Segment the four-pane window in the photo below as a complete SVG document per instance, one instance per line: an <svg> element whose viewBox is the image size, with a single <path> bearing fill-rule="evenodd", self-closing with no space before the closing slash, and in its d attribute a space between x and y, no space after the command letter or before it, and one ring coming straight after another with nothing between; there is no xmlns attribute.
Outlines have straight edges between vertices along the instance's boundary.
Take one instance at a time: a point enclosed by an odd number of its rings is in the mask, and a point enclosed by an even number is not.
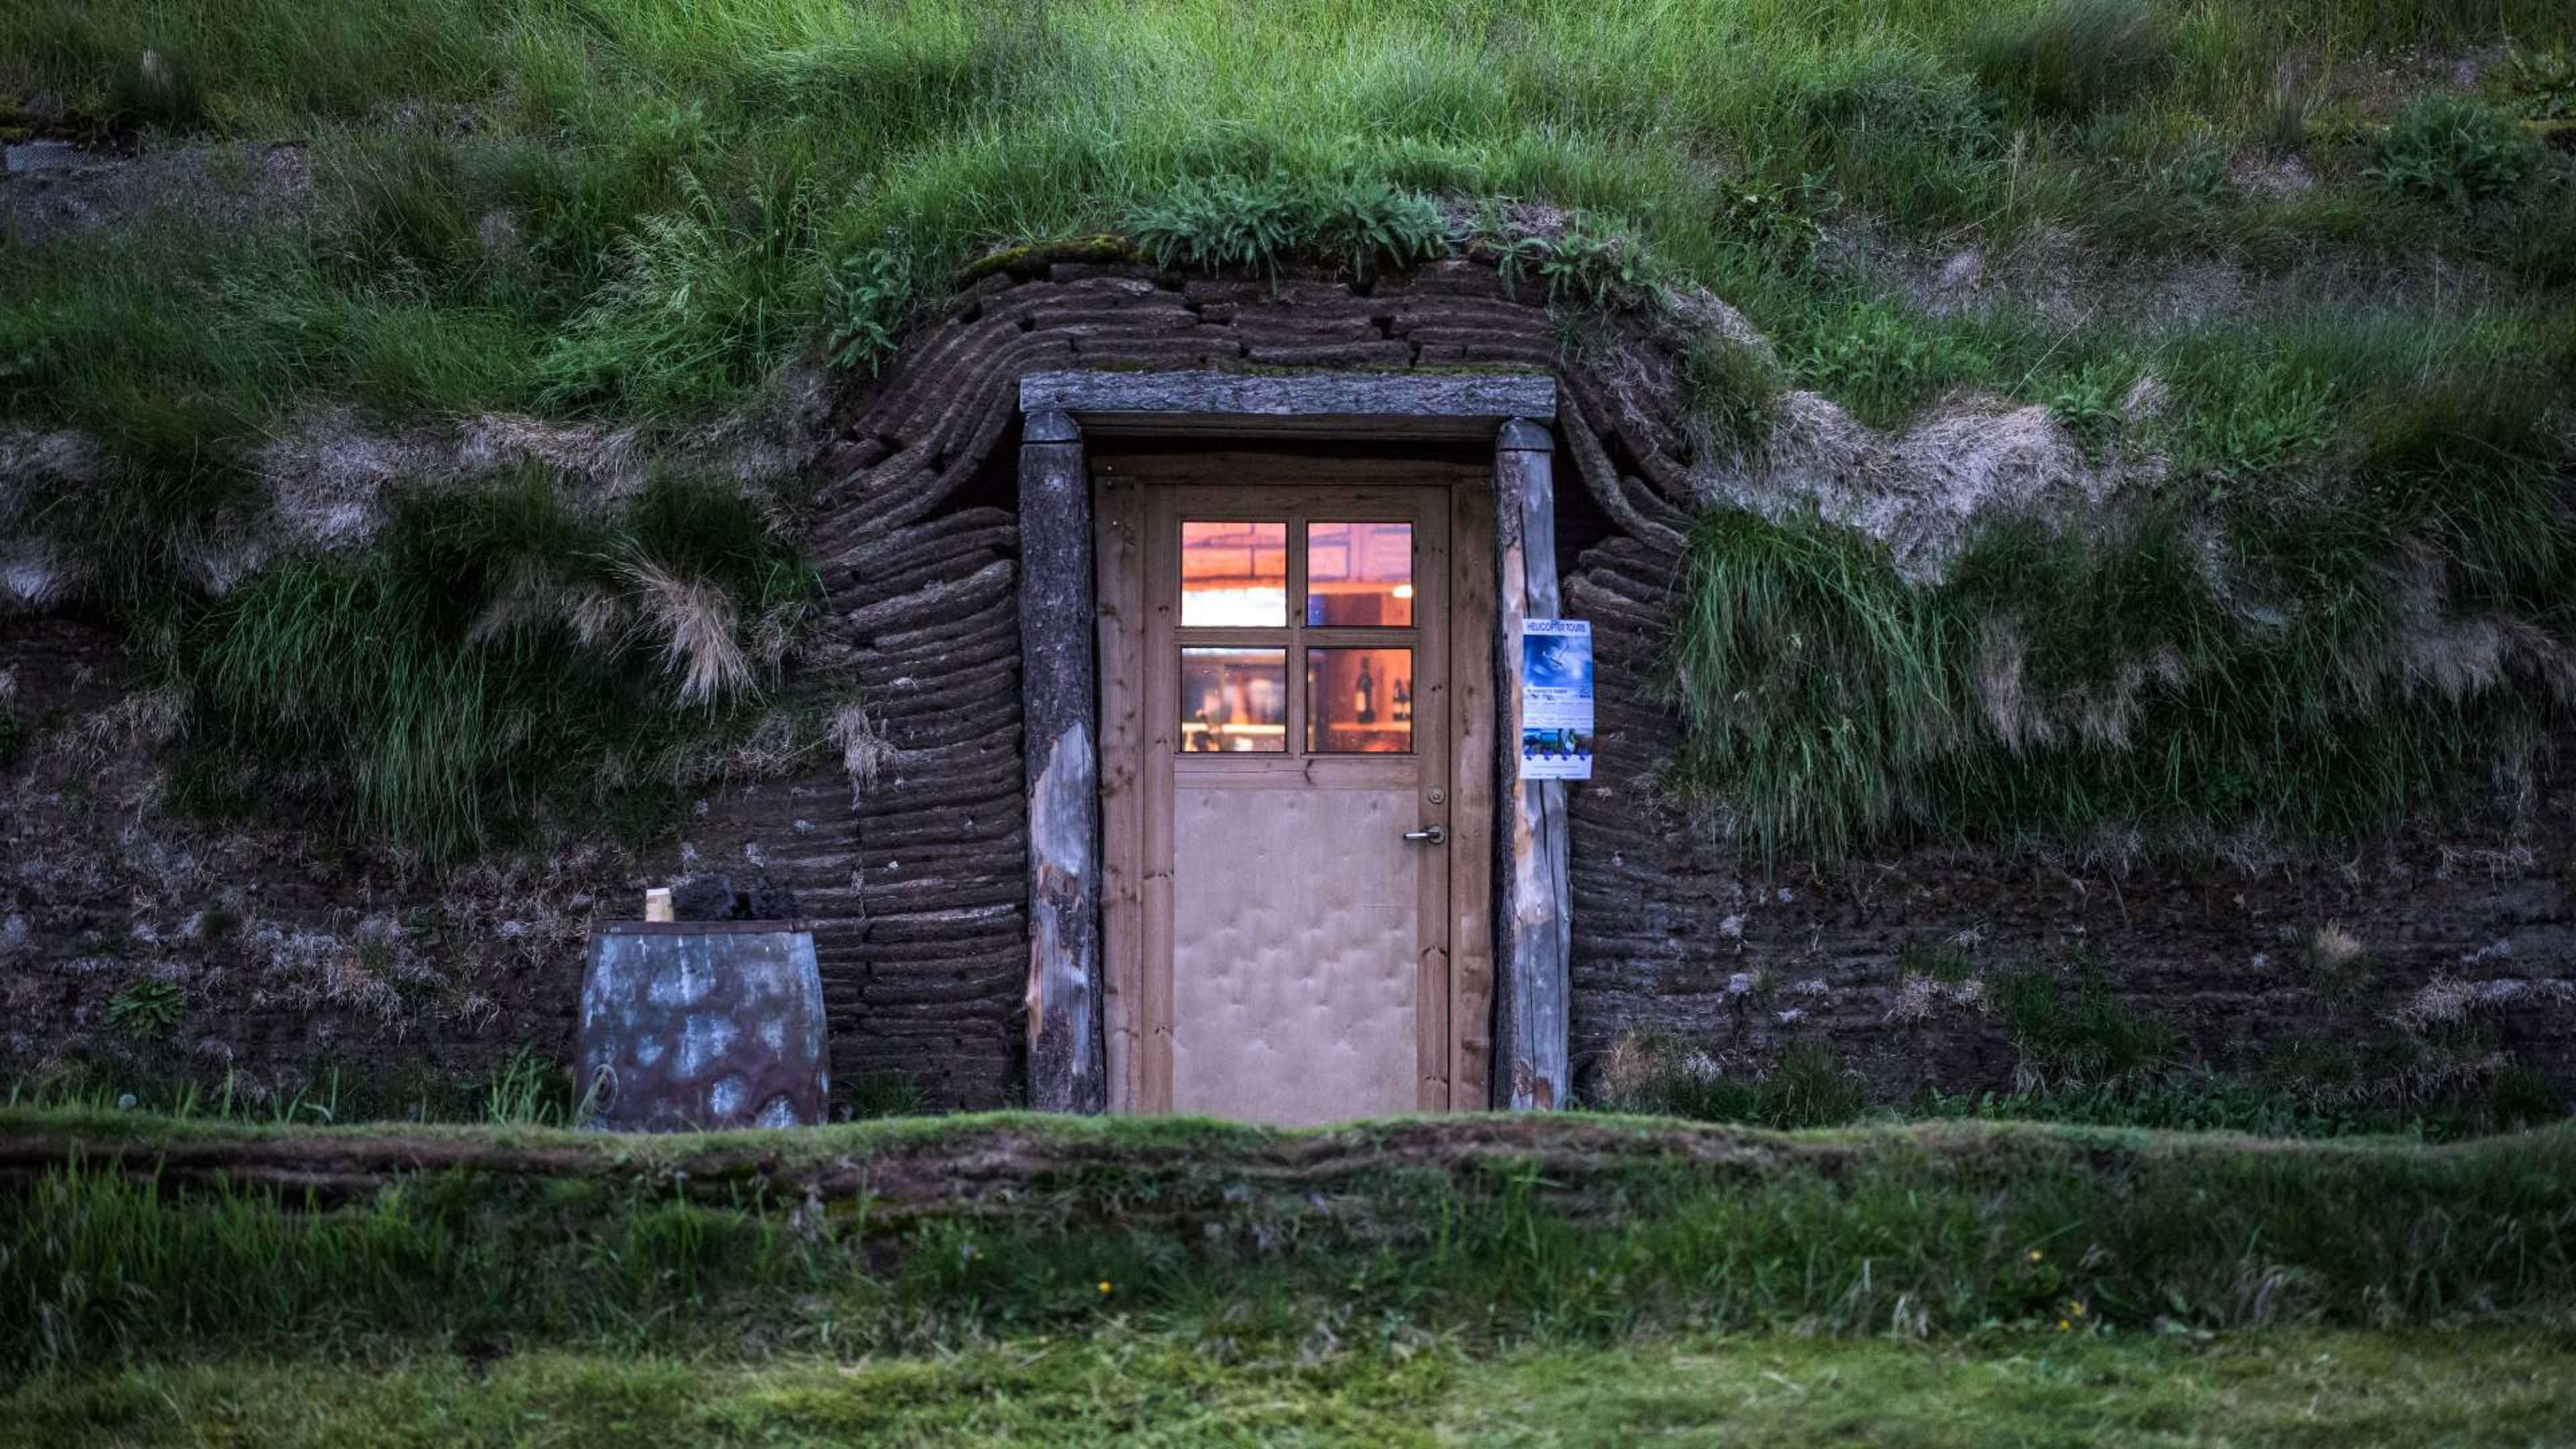
<svg viewBox="0 0 2576 1449"><path fill-rule="evenodd" d="M1415 608L1415 539L1411 522L1381 520L1184 520L1180 523L1179 746L1181 753L1408 753L1413 749L1414 669L1419 640Z"/></svg>

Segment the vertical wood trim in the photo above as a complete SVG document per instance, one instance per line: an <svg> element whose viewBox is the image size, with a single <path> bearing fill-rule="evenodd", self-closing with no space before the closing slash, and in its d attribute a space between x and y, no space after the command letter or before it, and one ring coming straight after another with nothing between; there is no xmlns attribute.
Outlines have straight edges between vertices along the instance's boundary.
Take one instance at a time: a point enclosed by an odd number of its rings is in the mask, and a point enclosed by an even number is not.
<svg viewBox="0 0 2576 1449"><path fill-rule="evenodd" d="M1025 419L1019 476L1020 622L1031 887L1028 1010L1030 1107L1044 1111L1099 1113L1107 1105L1099 929L1099 798L1097 674L1090 616L1095 580L1089 486L1079 431L1062 412L1040 412Z"/></svg>
<svg viewBox="0 0 2576 1449"><path fill-rule="evenodd" d="M1178 662L1173 633L1177 620L1177 580L1159 562L1148 570L1150 579L1144 599L1144 660L1142 677L1146 748L1142 758L1142 965L1139 997L1140 1051L1138 1111L1167 1115L1173 1110L1173 959L1176 917L1173 868L1175 782L1172 761L1178 745ZM1148 560L1178 559L1177 520L1171 487L1148 491L1143 538Z"/></svg>
<svg viewBox="0 0 2576 1449"><path fill-rule="evenodd" d="M1454 624L1449 501L1443 493L1428 489L1410 489L1413 505L1416 650L1413 666L1412 745L1417 757L1412 799L1418 825L1438 824L1451 833L1444 845L1414 847L1418 858L1415 1011L1417 1035L1417 1109L1430 1112L1449 1110L1453 1099L1454 957L1453 878L1462 872L1462 843L1456 836L1456 802L1447 788L1455 750L1452 630Z"/></svg>
<svg viewBox="0 0 2576 1449"><path fill-rule="evenodd" d="M1503 900L1497 914L1496 1105L1516 1110L1548 1110L1563 1106L1569 1098L1570 917L1565 786L1559 781L1522 782L1519 776L1522 683L1521 624L1525 619L1557 617L1560 607L1553 525L1552 440L1544 424L1516 418L1505 424L1498 439L1495 484L1498 579L1496 651L1502 798L1499 814Z"/></svg>
<svg viewBox="0 0 2576 1449"><path fill-rule="evenodd" d="M1144 801L1142 772L1144 756L1144 513L1142 491L1133 481L1103 476L1094 483L1094 551L1097 562L1098 640L1101 689L1102 937L1104 948L1104 1042L1108 1058L1108 1110L1119 1114L1141 1111L1144 1100Z"/></svg>
<svg viewBox="0 0 2576 1449"><path fill-rule="evenodd" d="M1450 1110L1474 1110L1492 1101L1494 969L1493 928L1497 713L1494 693L1496 556L1493 493L1483 486L1462 486L1451 490L1451 728L1452 754L1451 941Z"/></svg>

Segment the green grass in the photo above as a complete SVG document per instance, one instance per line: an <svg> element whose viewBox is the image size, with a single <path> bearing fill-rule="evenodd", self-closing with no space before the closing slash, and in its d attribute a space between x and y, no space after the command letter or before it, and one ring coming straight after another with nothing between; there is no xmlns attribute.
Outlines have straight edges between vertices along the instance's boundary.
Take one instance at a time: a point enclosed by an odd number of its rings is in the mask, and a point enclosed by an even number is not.
<svg viewBox="0 0 2576 1449"><path fill-rule="evenodd" d="M681 1353L722 1352L752 1330L765 1342L883 1353L1137 1324L1292 1352L1322 1312L1357 1333L1388 1327L1472 1342L1616 1343L1674 1330L1967 1333L2072 1320L2114 1328L2460 1323L2562 1314L2576 1289L2566 1213L2576 1194L2576 1138L2564 1127L2442 1148L1952 1124L1804 1136L1678 1128L1637 1118L1526 1123L1501 1151L1455 1158L1443 1141L1484 1130L1472 1121L1287 1135L1201 1123L1062 1122L1007 1116L630 1143L531 1129L415 1129L423 1141L477 1143L529 1162L415 1176L322 1201L123 1177L98 1165L50 1169L0 1199L0 1362L75 1372L224 1351L291 1356L347 1347L515 1343ZM6 1111L0 1131L60 1140L104 1122L123 1140L199 1154L228 1142L353 1163L362 1134ZM980 1186L953 1199L871 1198L869 1173L914 1183L968 1161L989 1164ZM1340 1162L1330 1177L1299 1179L1284 1165Z"/></svg>
<svg viewBox="0 0 2576 1449"><path fill-rule="evenodd" d="M2341 478L2303 488L2297 460L2321 435L2283 417L2345 394L2250 373L2266 400L2220 412L2177 448L2199 485L2088 534L2011 521L1978 534L1938 586L1909 585L1871 539L1812 518L1774 522L1725 509L1706 516L1692 537L1668 681L1690 729L1678 776L1731 810L1740 844L1761 854L1831 857L1907 839L2089 846L2109 833L2136 832L2149 848L2195 852L2248 827L2300 843L2368 838L2411 816L2470 816L2491 807L2495 781L2529 777L2566 708L2539 661L2576 639L2576 526L2507 371L2483 394L2422 385L2377 393L2368 413L2377 431ZM2448 619L2512 618L2528 642L2504 671L2455 673L2406 649L2395 586L2409 567L2430 570Z"/></svg>
<svg viewBox="0 0 2576 1449"><path fill-rule="evenodd" d="M1759 1071L1728 1073L1693 1059L1678 1040L1650 1033L1629 1039L1613 1051L1620 1059L1615 1068L1600 1071L1595 1091L1583 1105L1602 1110L1786 1130L1847 1125L1860 1119L1871 1106L1867 1083L1824 1047L1808 1044L1790 1047Z"/></svg>
<svg viewBox="0 0 2576 1449"><path fill-rule="evenodd" d="M1165 269L1263 272L1275 277L1283 264L1302 254L1331 256L1363 282L1381 269L1406 269L1449 250L1449 221L1429 199L1397 189L1383 180L1291 184L1272 177L1256 183L1235 176L1188 182L1132 213L1126 229L1143 252Z"/></svg>
<svg viewBox="0 0 2576 1449"><path fill-rule="evenodd" d="M2364 72L2376 47L2518 40L2538 54L2571 35L2563 8L2533 0L2477 6L2165 6L2117 0L2049 0L2003 9L1948 0L1832 10L1777 3L1426 7L1394 0L1311 0L1251 14L1203 0L1013 8L911 3L861 15L826 0L769 0L742 7L383 4L318 25L277 0L238 0L181 9L120 0L71 12L27 11L0 27L0 85L62 96L80 116L194 133L313 136L323 183L314 227L177 269L146 269L86 243L14 262L12 329L71 360L89 299L121 289L197 324L172 350L139 345L150 317L126 313L138 344L25 388L37 411L101 414L110 372L144 396L174 376L265 399L347 388L373 356L377 395L412 410L525 405L681 417L744 398L794 353L891 304L851 307L839 277L936 296L955 267L991 244L1131 229L1168 262L1262 268L1295 251L1365 272L1419 255L1442 237L1425 196L1531 198L1596 214L1679 279L1712 285L1786 332L1813 306L1819 280L1748 223L1743 196L1790 198L1793 212L1876 219L1918 236L2092 226L2105 199L2191 187L2137 184L2137 168L2170 164L2179 134L2260 140L2276 128L2272 76L2291 59ZM2165 251L2272 227L2273 203L2240 197L2130 232ZM2314 161L2334 186L2373 196L2371 145L2318 139ZM147 48L174 80L146 103L135 90ZM2450 241L2509 255L2501 239Z"/></svg>
<svg viewBox="0 0 2576 1449"><path fill-rule="evenodd" d="M1970 49L1974 72L1984 89L2036 114L2081 120L2153 92L2164 81L2172 44L2165 16L2158 8L2128 0L2056 0L2032 13L1999 16L1971 35Z"/></svg>
<svg viewBox="0 0 2576 1449"><path fill-rule="evenodd" d="M1709 1123L1790 1129L1964 1119L2160 1130L2226 1131L2286 1140L2373 1136L2432 1142L2460 1141L2565 1121L2571 1105L2546 1079L2519 1061L2499 1061L2492 1030L2468 1024L2421 1033L2377 1021L2330 1017L2335 1035L2270 1043L2233 1071L2184 1060L2172 1023L2119 997L2080 959L2061 971L2027 965L1979 980L1978 1010L1992 1012L2016 1055L2015 1087L2002 1091L1926 1092L1909 1099L1874 1099L1868 1081L1819 1043L1796 1043L1758 1065L1722 1064L1666 1034L1633 1033L1587 1066L1584 1110L1643 1113Z"/></svg>
<svg viewBox="0 0 2576 1449"><path fill-rule="evenodd" d="M174 982L148 976L130 983L108 999L102 1010L102 1019L112 1028L134 1040L165 1038L187 1012L184 991Z"/></svg>
<svg viewBox="0 0 2576 1449"><path fill-rule="evenodd" d="M250 451L314 400L346 401L379 424L504 410L644 424L649 438L769 399L799 359L873 372L983 257L1036 243L1265 276L1302 266L1366 281L1442 253L1477 248L1572 311L1654 308L1674 289L1709 288L1773 339L1777 359L1702 337L1682 349L1693 447L1722 467L1758 451L1792 382L1891 428L1965 388L2048 407L2095 458L2170 461L2145 518L2091 553L2018 531L1979 546L1967 579L1928 603L1899 605L1851 562L1714 557L1783 547L1713 523L1694 556L1680 693L1696 723L1683 777L1724 799L1764 850L1834 854L1889 835L2010 841L2127 829L2202 837L2258 822L2297 835L2352 835L2442 803L2549 731L2525 691L2436 699L2386 671L2390 567L2433 556L2451 609L2503 611L2555 640L2572 578L2555 402L2576 382L2576 180L2521 124L2555 116L2576 21L2549 0L2252 3L1687 0L1427 6L1412 0L1013 5L757 0L741 5L385 2L319 20L282 0L109 1L0 15L0 95L58 97L76 134L140 127L147 150L225 138L308 137L315 191L298 216L205 227L177 219L0 254L0 418L83 430L103 447L105 478L0 503L0 525L49 535L90 566L89 596L133 616L150 650L183 632L190 541L261 525ZM2229 317L2169 323L2108 294L2073 321L2012 305L1934 316L1878 267L1840 262L1855 238L1920 256L2064 244L2094 287L2216 258L2240 266L2266 299ZM580 709L517 699L440 750L427 704L361 742L357 819L454 847L523 799L544 752L492 754L496 739L561 736ZM2188 682L2149 687L2128 748L1992 739L1961 682L1988 625L2030 631L2034 699L2099 693L2110 638L2175 650ZM337 589L367 635L358 564L284 568L257 586L273 620ZM414 652L400 668L471 715L493 660ZM2160 562L2176 537L2218 536L2232 569L2223 598ZM2237 162L2296 160L2314 187L2279 196L2230 180ZM2352 276L2425 278L2433 260L2488 287L2369 287L2390 301L2356 307ZM2413 55L2503 48L2474 95ZM285 698L231 701L264 728L297 728ZM2168 404L2132 419L2119 402L2151 376Z"/></svg>
<svg viewBox="0 0 2576 1449"><path fill-rule="evenodd" d="M1695 533L1675 631L1673 677L1689 728L1682 768L1685 778L1720 797L1750 836L1768 850L1794 846L1835 854L1888 827L1899 815L1902 773L1917 760L1940 758L1967 730L1952 653L1963 647L1929 600L1903 583L1888 564L1854 540L1817 526L1773 525L1746 513L1721 510L1706 515Z"/></svg>
<svg viewBox="0 0 2576 1449"><path fill-rule="evenodd" d="M791 638L815 583L730 486L668 475L646 487L611 526L575 514L541 473L482 488L403 501L380 544L361 556L296 559L265 568L218 601L188 615L169 668L195 696L198 730L181 764L182 801L220 812L296 799L280 782L316 770L345 797L317 802L328 822L362 839L399 843L442 860L478 849L546 805L602 807L680 789L682 756L762 678L760 655Z"/></svg>
<svg viewBox="0 0 2576 1449"><path fill-rule="evenodd" d="M1931 1346L1762 1336L1657 1338L1615 1348L1544 1346L1487 1353L1318 1312L1305 1350L1246 1351L1231 1340L1115 1324L1075 1339L1014 1340L950 1354L846 1357L803 1345L736 1356L608 1355L526 1344L497 1359L431 1352L347 1360L229 1358L35 1380L0 1397L0 1427L51 1444L306 1444L500 1442L538 1446L681 1440L695 1444L1288 1443L1598 1443L1661 1439L1794 1449L1814 1443L1989 1447L2113 1443L2161 1448L2372 1443L2519 1448L2576 1432L2576 1356L2562 1330L2450 1332L2303 1331L2198 1337L2002 1334Z"/></svg>
<svg viewBox="0 0 2576 1449"><path fill-rule="evenodd" d="M2528 1068L2507 1067L2471 1090L2425 1102L2390 1093L2385 1077L2356 1083L2307 1080L2288 1067L2318 1060L2325 1053L2312 1049L2283 1052L2282 1068L2253 1080L2197 1071L2152 1072L2126 1081L2077 1086L2044 1085L2009 1092L1962 1094L1931 1093L1902 1107L1906 1116L1928 1120L1953 1118L2081 1124L2166 1131L2221 1131L2276 1138L2325 1138L2372 1135L2435 1141L2462 1140L2561 1121L2569 1105ZM2383 1057L2404 1054L2392 1045L2371 1054Z"/></svg>
<svg viewBox="0 0 2576 1449"><path fill-rule="evenodd" d="M2171 1062L2181 1034L2168 1022L2119 996L2101 965L2080 954L2065 970L2030 965L2000 973L1992 984L1998 1014L2019 1055L2021 1071L2034 1079L2078 1086L2088 1083L2115 1083Z"/></svg>

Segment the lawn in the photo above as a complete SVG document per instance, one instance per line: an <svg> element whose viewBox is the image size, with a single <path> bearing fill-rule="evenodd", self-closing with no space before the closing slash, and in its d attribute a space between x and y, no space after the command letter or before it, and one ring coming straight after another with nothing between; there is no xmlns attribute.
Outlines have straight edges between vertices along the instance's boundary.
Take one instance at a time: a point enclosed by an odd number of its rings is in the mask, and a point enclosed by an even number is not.
<svg viewBox="0 0 2576 1449"><path fill-rule="evenodd" d="M1081 1121L1007 1115L631 1140L526 1128L302 1128L16 1108L0 1112L0 1363L21 1382L0 1404L0 1437L51 1442L954 1442L997 1439L1603 1440L1685 1432L1727 1442L2547 1443L2576 1429L2576 1134L2565 1126L2442 1146L1949 1121L1791 1134L1630 1117L1452 1117L1289 1132L1198 1122Z"/></svg>
<svg viewBox="0 0 2576 1449"><path fill-rule="evenodd" d="M2576 1334L2563 1327L2445 1332L2296 1329L2214 1335L2005 1333L1931 1342L1767 1336L1662 1337L1609 1346L1541 1342L1485 1351L1423 1334L1387 1333L1324 1316L1303 1341L1244 1352L1216 1336L1112 1322L1079 1334L1015 1338L934 1353L842 1356L801 1344L689 1355L578 1353L532 1343L474 1351L199 1359L36 1379L0 1396L0 1437L56 1445L624 1444L1367 1443L1375 1445L1676 1442L1742 1445L2295 1445L2530 1446L2576 1438Z"/></svg>

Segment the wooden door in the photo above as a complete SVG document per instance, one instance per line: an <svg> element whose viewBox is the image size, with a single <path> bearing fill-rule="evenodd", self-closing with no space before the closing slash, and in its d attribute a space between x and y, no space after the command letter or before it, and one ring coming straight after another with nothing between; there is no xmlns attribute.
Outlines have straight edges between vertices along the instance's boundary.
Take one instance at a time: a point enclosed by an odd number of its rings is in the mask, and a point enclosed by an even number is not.
<svg viewBox="0 0 2576 1449"><path fill-rule="evenodd" d="M1459 799L1453 781L1451 490L1438 485L1372 484L1187 484L1146 487L1130 512L1139 535L1122 551L1142 620L1106 689L1129 697L1138 714L1132 872L1122 869L1121 810L1107 812L1111 881L1140 879L1138 977L1122 1003L1113 959L1111 1069L1126 1108L1281 1123L1322 1122L1451 1106Z"/></svg>

